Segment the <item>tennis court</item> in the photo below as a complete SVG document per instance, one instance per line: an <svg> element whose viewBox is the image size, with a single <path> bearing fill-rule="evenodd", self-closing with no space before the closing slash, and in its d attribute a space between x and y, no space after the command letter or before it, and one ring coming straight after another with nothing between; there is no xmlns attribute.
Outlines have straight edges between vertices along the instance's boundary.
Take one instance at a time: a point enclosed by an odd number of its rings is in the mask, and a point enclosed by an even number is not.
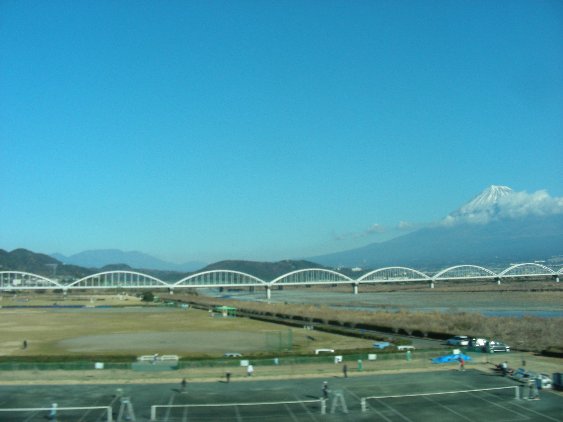
<svg viewBox="0 0 563 422"><path fill-rule="evenodd" d="M229 383L219 380L215 382L188 382L186 390L182 390L179 379L177 384L82 385L0 386L0 420L18 422L46 421L52 410L52 404L57 403L56 420L60 422L96 422L133 420L166 422L187 421L292 421L296 422L333 421L429 421L490 420L510 422L525 421L559 421L563 410L563 395L543 389L540 401L517 399L515 391L521 396L523 392L519 384L507 378L475 370L460 371L446 371L343 377L339 375L334 377L282 380L238 379ZM326 379L331 393L323 408L321 387ZM29 411L4 411L4 409L37 408ZM90 407L90 409L64 409L72 407ZM412 395L409 397L388 397L399 395Z"/></svg>

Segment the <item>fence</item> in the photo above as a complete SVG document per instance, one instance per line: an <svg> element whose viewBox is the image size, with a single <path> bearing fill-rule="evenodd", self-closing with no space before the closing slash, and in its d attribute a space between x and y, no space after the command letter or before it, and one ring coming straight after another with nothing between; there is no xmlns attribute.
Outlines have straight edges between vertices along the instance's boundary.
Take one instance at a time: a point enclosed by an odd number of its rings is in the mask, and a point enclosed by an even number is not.
<svg viewBox="0 0 563 422"><path fill-rule="evenodd" d="M334 363L336 355L342 355L337 351L333 354L309 356L295 356L263 357L243 356L239 358L195 359L178 360L175 369L182 369L234 367L240 366L240 360L251 360L255 366L285 366L315 364L327 364ZM96 361L37 362L24 362L10 361L8 362L0 362L0 371L35 370L45 371L54 370L91 370L96 369ZM370 361L369 355L375 355L375 362L388 361L397 361L406 360L406 352L381 352L375 350L371 353L343 354L343 362L348 363L360 361L366 362ZM449 349L442 350L436 349L427 351L411 351L411 360L428 360L441 354L451 353ZM131 370L137 362L103 362L103 369ZM177 361L171 361L175 366Z"/></svg>
<svg viewBox="0 0 563 422"><path fill-rule="evenodd" d="M44 371L57 370L91 370L96 369L96 362L88 361L69 361L65 362L0 362L0 371L34 370ZM111 369L126 370L131 369L131 363L127 362L104 362L103 367L105 369Z"/></svg>

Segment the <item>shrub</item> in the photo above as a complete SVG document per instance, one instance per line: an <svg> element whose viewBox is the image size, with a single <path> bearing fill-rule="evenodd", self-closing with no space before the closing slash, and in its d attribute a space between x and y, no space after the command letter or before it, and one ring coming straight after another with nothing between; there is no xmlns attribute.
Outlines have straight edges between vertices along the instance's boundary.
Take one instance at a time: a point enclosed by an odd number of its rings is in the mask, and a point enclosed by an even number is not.
<svg viewBox="0 0 563 422"><path fill-rule="evenodd" d="M144 302L153 302L154 300L154 295L152 292L148 291L143 293L142 296L141 300Z"/></svg>

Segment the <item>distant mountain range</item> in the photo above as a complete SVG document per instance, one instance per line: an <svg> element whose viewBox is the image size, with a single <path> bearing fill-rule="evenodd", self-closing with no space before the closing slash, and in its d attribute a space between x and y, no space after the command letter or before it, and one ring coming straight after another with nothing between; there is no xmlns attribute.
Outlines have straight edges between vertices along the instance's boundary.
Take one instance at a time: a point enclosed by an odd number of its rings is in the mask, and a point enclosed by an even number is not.
<svg viewBox="0 0 563 422"><path fill-rule="evenodd" d="M532 262L538 260L555 260L563 255L563 216L553 216L544 218L530 217L519 220L492 222L486 225L476 225L464 224L451 227L442 226L421 229L385 242L375 243L357 249L326 255L307 258L326 266L333 266L373 268L388 266L406 266L418 269L432 269L443 268L450 265L467 264L501 266L517 262Z"/></svg>
<svg viewBox="0 0 563 422"><path fill-rule="evenodd" d="M140 252L126 252L115 249L85 251L68 257L60 254L44 255L21 249L7 252L0 249L0 270L5 269L27 271L45 275L54 274L81 277L100 270L135 269L149 273L164 280L178 279L179 275L197 271L216 269L229 269L244 272L268 280L294 270L320 266L348 268L358 267L370 269L388 266L406 266L422 270L433 270L459 264L472 264L493 267L505 266L515 262L547 261L548 264L563 265L563 198L552 198L544 190L535 193L515 192L508 187L493 185L437 223L384 242L374 243L355 249L314 257L276 262L224 261L209 265L201 262L189 262L182 264L170 263Z"/></svg>
<svg viewBox="0 0 563 422"><path fill-rule="evenodd" d="M0 271L4 271L8 270L28 272L49 277L63 277L80 278L93 273L93 271L74 265L64 265L56 259L46 254L36 253L23 249L16 249L10 252L0 249Z"/></svg>
<svg viewBox="0 0 563 422"><path fill-rule="evenodd" d="M92 267L87 268L75 265L68 265L48 255L37 253L24 249L17 249L10 252L0 249L0 271L22 271L59 279L67 279L72 280L104 271L137 271L152 275L164 281L178 281L192 272L180 272L140 268L134 268L125 264L111 264L96 268ZM267 281L271 281L277 277L292 271L308 268L319 268L318 264L306 261L300 261L286 260L278 262L260 262L236 260L221 261L202 268L198 268L197 272L212 270L230 270L242 272L252 275Z"/></svg>
<svg viewBox="0 0 563 422"><path fill-rule="evenodd" d="M89 268L99 268L113 264L124 264L132 268L157 270L166 271L189 272L205 267L206 263L193 261L180 264L176 264L165 261L144 253L136 251L123 251L116 249L105 249L101 250L91 250L85 251L69 256L65 256L59 253L50 254L52 257L65 264L76 265Z"/></svg>
<svg viewBox="0 0 563 422"><path fill-rule="evenodd" d="M506 186L491 186L469 202L450 214L442 221L433 225L390 240L342 252L307 258L312 261L331 267L353 267L374 268L386 266L407 266L419 269L430 269L443 268L448 265L467 264L501 266L516 262L532 262L538 260L550 260L554 263L563 264L563 201L559 198L552 198L542 191L535 194L516 193Z"/></svg>

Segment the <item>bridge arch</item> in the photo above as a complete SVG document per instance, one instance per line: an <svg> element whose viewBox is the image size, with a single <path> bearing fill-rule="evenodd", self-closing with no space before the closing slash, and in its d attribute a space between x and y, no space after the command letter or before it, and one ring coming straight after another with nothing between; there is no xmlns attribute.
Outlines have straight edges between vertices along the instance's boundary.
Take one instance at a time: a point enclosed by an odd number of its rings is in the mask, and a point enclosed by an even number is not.
<svg viewBox="0 0 563 422"><path fill-rule="evenodd" d="M319 285L326 284L353 283L356 281L349 277L333 270L316 268L310 268L308 269L301 269L287 273L277 278L270 282L270 285L311 285L315 284Z"/></svg>
<svg viewBox="0 0 563 422"><path fill-rule="evenodd" d="M63 286L56 281L37 274L19 271L0 271L0 290L31 290L54 289L59 289Z"/></svg>
<svg viewBox="0 0 563 422"><path fill-rule="evenodd" d="M356 281L362 283L375 282L377 283L386 282L421 281L428 281L432 279L429 276L417 270L406 267L386 267L371 271L365 274Z"/></svg>
<svg viewBox="0 0 563 422"><path fill-rule="evenodd" d="M64 289L86 289L109 288L170 288L169 284L155 277L146 274L130 271L108 271L87 276L65 286Z"/></svg>
<svg viewBox="0 0 563 422"><path fill-rule="evenodd" d="M172 288L181 287L191 287L195 288L200 287L222 287L237 286L241 287L260 286L267 286L268 283L259 278L246 273L232 270L209 270L188 276L171 285Z"/></svg>
<svg viewBox="0 0 563 422"><path fill-rule="evenodd" d="M502 271L499 275L501 277L505 277L509 278L516 277L547 276L553 276L557 274L554 270L544 265L537 263L519 263L511 266ZM558 272L561 273L561 270Z"/></svg>
<svg viewBox="0 0 563 422"><path fill-rule="evenodd" d="M495 279L498 278L498 275L492 271L486 268L480 266L474 265L457 265L445 269L439 272L432 277L433 281L440 280L463 279L476 279L491 278Z"/></svg>

